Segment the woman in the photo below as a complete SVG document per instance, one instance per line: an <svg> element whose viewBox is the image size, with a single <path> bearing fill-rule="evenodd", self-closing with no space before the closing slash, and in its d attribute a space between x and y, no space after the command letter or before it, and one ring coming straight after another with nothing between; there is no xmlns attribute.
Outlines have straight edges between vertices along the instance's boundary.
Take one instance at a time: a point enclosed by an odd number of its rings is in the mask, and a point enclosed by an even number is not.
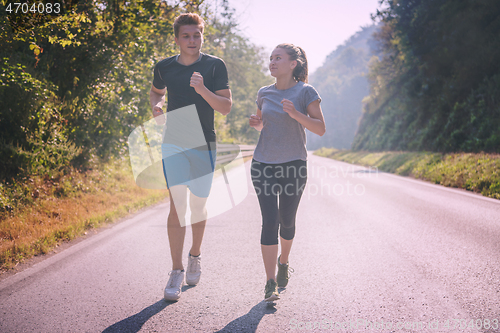
<svg viewBox="0 0 500 333"><path fill-rule="evenodd" d="M278 287L284 287L288 284L289 273L288 260L295 232L295 219L298 206L307 178L306 128L312 132L321 136L325 133L325 124L320 105L321 98L314 88L307 84L308 68L306 55L302 48L289 44L280 44L273 51L270 57L269 71L276 80L273 85L263 87L259 90L257 98L257 114L250 117L248 124L261 132L252 162L251 171L252 181L259 200L262 216L261 248L267 279L265 290L265 301L273 301L279 299ZM281 246L281 254L278 258L278 230ZM275 279L275 265L278 260L278 273Z"/></svg>

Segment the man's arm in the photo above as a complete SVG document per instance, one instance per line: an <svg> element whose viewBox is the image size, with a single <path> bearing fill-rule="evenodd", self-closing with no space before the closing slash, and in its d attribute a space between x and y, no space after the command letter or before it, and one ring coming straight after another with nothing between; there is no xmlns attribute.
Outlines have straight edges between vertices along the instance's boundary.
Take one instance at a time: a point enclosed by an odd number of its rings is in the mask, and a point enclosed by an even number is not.
<svg viewBox="0 0 500 333"><path fill-rule="evenodd" d="M204 84L202 75L198 72L194 72L191 78L190 86L194 88L196 92L202 96L213 109L224 115L230 114L232 104L232 100L231 93L230 89L224 89L215 91L215 93L211 92Z"/></svg>
<svg viewBox="0 0 500 333"><path fill-rule="evenodd" d="M163 109L162 109L165 103L165 98L166 88L162 89L158 89L152 85L150 92L150 101L152 108L153 113L153 117L155 117L157 124L161 125L164 124L165 120L165 116L163 114Z"/></svg>

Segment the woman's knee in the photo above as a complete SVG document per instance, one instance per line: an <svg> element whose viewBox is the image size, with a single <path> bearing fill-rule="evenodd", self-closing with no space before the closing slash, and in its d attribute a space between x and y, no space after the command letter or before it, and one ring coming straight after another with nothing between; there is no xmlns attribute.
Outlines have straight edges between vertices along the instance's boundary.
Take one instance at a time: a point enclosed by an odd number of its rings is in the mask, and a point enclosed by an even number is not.
<svg viewBox="0 0 500 333"><path fill-rule="evenodd" d="M280 230L280 235L283 239L287 240L291 240L294 238L295 232L295 225L293 222L293 225L286 227L283 225L281 225Z"/></svg>
<svg viewBox="0 0 500 333"><path fill-rule="evenodd" d="M274 245L278 244L278 228L271 230L266 230L263 226L261 234L261 245Z"/></svg>

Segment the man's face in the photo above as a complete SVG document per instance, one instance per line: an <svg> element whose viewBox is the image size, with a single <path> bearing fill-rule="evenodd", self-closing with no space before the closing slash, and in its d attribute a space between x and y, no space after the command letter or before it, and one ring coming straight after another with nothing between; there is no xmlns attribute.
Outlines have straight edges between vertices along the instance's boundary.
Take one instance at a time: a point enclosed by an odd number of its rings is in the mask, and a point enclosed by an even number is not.
<svg viewBox="0 0 500 333"><path fill-rule="evenodd" d="M195 25L184 25L179 27L179 35L175 39L176 44L180 47L181 53L185 53L185 54L194 56L199 54L201 47L203 43L203 35L199 26Z"/></svg>

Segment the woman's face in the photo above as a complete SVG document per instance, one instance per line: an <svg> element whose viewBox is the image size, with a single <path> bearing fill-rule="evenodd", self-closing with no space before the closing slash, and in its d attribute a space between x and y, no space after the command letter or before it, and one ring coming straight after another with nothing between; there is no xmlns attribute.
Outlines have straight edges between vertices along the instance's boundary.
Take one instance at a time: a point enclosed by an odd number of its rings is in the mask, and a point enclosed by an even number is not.
<svg viewBox="0 0 500 333"><path fill-rule="evenodd" d="M290 56L287 54L285 49L281 48L275 48L272 53L270 57L270 61L269 68L270 72L273 77L292 75L294 69L297 63L297 60L290 60Z"/></svg>

